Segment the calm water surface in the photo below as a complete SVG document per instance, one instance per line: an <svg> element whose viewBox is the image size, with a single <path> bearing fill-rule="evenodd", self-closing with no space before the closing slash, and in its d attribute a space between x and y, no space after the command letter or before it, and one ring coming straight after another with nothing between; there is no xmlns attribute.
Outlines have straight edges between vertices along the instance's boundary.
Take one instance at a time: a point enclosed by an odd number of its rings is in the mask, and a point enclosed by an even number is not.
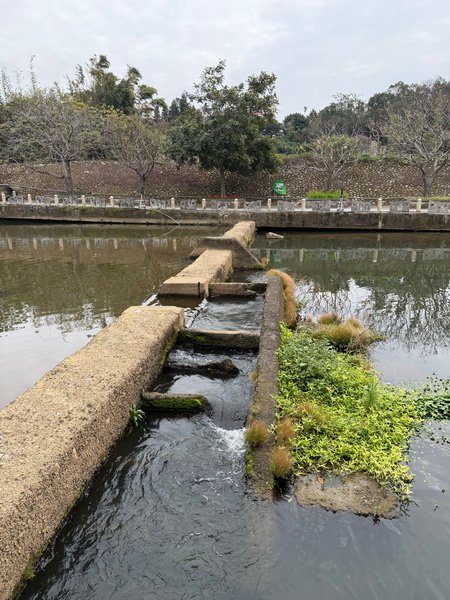
<svg viewBox="0 0 450 600"><path fill-rule="evenodd" d="M211 403L210 413L189 418L148 418L142 427L127 431L41 562L41 571L23 592L21 599L128 600L160 599L315 600L447 600L450 596L450 446L419 437L411 447L411 467L416 476L413 499L399 519L376 521L346 513L333 514L318 508L301 508L288 496L274 504L254 501L245 491L243 456L243 427L251 392L250 374L256 364L253 354L232 355L241 372L237 378L224 381L197 376L163 374L158 385L159 390L202 391ZM450 235L436 234L290 234L275 243L260 235L256 241L256 252L270 257L271 265L296 274L299 295L308 300L308 313L334 309L345 314L356 314L389 338L373 351L373 358L384 380L411 384L433 373L450 376ZM207 304L194 321L198 326L227 327L237 321L248 327L258 326L259 301L252 303ZM28 306L39 291L39 278L34 278L28 293L2 308L2 316L17 313L16 303L25 299ZM170 359L181 363L211 360L215 355L194 355L191 351L176 349ZM141 262L138 271L142 289L131 302L139 302L154 290L156 283L149 283ZM103 305L105 297L92 278L90 288L92 302ZM52 276L51 259L40 274L58 288L61 278ZM133 278L127 282L116 279L108 284L129 287ZM108 309L109 318L121 312L123 305ZM55 228L52 239L58 248L61 229ZM450 427L445 423L436 433L450 435ZM58 331L63 330L61 315L54 323ZM120 232L134 240L134 229ZM83 312L73 303L70 310Z"/></svg>
<svg viewBox="0 0 450 600"><path fill-rule="evenodd" d="M0 226L0 369L2 384L0 388L0 409L33 384L49 369L84 345L92 335L108 324L130 305L140 304L157 289L160 283L189 264L188 256L206 230L186 228L152 228L136 226L60 225L33 225L12 224Z"/></svg>

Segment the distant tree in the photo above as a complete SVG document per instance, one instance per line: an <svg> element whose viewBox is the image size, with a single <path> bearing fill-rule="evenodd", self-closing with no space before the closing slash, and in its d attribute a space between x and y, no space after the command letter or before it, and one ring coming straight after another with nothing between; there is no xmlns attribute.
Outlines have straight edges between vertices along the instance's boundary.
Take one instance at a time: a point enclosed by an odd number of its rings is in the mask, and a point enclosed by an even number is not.
<svg viewBox="0 0 450 600"><path fill-rule="evenodd" d="M308 129L308 117L301 113L293 113L286 116L283 121L284 136L288 141L302 144L307 141L308 137L307 131Z"/></svg>
<svg viewBox="0 0 450 600"><path fill-rule="evenodd" d="M161 125L144 119L139 115L124 116L119 115L112 118L112 125L110 129L110 134L113 146L113 156L136 174L139 180L140 195L145 195L147 182L155 166L158 157L162 152L164 136Z"/></svg>
<svg viewBox="0 0 450 600"><path fill-rule="evenodd" d="M326 177L326 190L332 190L333 186L338 184L343 192L345 176L350 166L356 163L358 142L357 139L343 135L333 135L329 136L322 136L314 140L311 146L311 155L313 159L313 168L324 173Z"/></svg>
<svg viewBox="0 0 450 600"><path fill-rule="evenodd" d="M183 114L192 110L192 103L189 98L187 93L184 92L179 98L175 98L171 103L168 109L167 121L172 122L179 118Z"/></svg>
<svg viewBox="0 0 450 600"><path fill-rule="evenodd" d="M167 155L179 164L197 162L205 169L217 169L220 175L221 195L225 196L225 174L229 172L249 174L265 169L272 170L278 165L272 138L263 135L262 130L274 121L277 104L277 98L275 92L275 76L263 72L256 76L248 77L246 85L227 86L224 82L225 63L221 61L217 66L205 69L200 81L195 87L195 92L191 96L195 110L187 110L180 117L175 126L168 131Z"/></svg>
<svg viewBox="0 0 450 600"><path fill-rule="evenodd" d="M90 58L87 68L77 65L74 79L68 78L69 92L76 98L89 105L99 108L113 108L118 111L128 114L137 111L145 113L147 117L152 116L155 109L160 110L165 104L164 99L158 98L156 88L140 83L142 76L138 69L129 66L125 76L120 78L110 70L110 63L105 54Z"/></svg>
<svg viewBox="0 0 450 600"><path fill-rule="evenodd" d="M381 127L383 134L387 137L388 147L406 159L420 170L423 187L423 193L426 197L431 195L436 178L440 172L449 161L450 155L450 81L438 79L421 85L414 84L393 93L396 97L395 102L389 102L385 108L385 117Z"/></svg>
<svg viewBox="0 0 450 600"><path fill-rule="evenodd" d="M36 90L32 96L18 98L10 103L6 127L7 151L18 160L34 160L41 157L44 161L56 162L63 167L63 175L58 175L30 163L29 168L47 175L63 179L69 194L73 189L72 166L73 161L87 158L106 143L104 135L105 115L101 112L87 106L81 102L60 94L56 88L49 90Z"/></svg>
<svg viewBox="0 0 450 600"><path fill-rule="evenodd" d="M354 94L337 94L333 102L318 112L314 111L311 112L308 119L309 133L310 137L319 137L323 135L329 136L334 135L342 135L353 136L357 134L366 132L366 106L364 102Z"/></svg>

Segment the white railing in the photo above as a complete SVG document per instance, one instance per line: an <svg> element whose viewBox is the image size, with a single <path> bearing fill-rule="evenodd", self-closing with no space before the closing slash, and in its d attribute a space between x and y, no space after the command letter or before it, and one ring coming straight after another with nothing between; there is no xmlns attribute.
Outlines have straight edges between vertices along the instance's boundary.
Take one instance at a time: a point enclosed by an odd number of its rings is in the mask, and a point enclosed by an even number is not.
<svg viewBox="0 0 450 600"><path fill-rule="evenodd" d="M91 207L120 208L154 210L183 211L211 210L222 212L231 210L248 212L273 211L283 212L358 213L413 213L450 214L450 200L440 200L392 198L354 198L341 200L337 199L321 199L291 198L283 199L269 198L265 199L257 198L236 198L232 199L198 198L167 198L105 197L69 195L33 195L29 193L25 195L19 195L14 192L9 198L2 191L1 196L1 205L15 204L19 205L73 207L87 208Z"/></svg>

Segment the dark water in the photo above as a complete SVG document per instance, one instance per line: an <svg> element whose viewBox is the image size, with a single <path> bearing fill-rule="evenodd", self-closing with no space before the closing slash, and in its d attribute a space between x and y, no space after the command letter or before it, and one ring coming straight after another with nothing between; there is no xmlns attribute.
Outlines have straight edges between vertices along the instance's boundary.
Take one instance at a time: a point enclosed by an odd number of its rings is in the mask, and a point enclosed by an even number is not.
<svg viewBox="0 0 450 600"><path fill-rule="evenodd" d="M233 357L241 372L238 378L222 381L196 376L162 375L159 390L198 391L207 396L212 408L208 414L176 419L149 417L141 428L129 430L119 443L41 562L42 570L21 595L21 599L128 600L160 599L315 600L447 600L450 596L450 445L431 442L426 436L414 439L411 450L411 467L416 476L412 501L399 519L378 521L345 513L333 514L317 508L300 508L289 495L274 504L255 501L246 493L243 460L243 426L251 392L250 372L254 369L254 355L244 353ZM258 253L270 255L272 265L296 273L299 291L311 303L313 312L334 309L347 314L357 314L390 337L373 355L384 379L412 383L435 371L449 377L450 239L449 235L287 234L285 240L270 243L262 236L255 242ZM205 304L194 325L223 327L238 319L249 327L258 326L257 301L251 308L227 303ZM211 355L193 355L190 350L176 350L170 358L181 362L210 360ZM449 423L436 433L450 435Z"/></svg>
<svg viewBox="0 0 450 600"><path fill-rule="evenodd" d="M58 362L84 345L93 334L116 318L128 306L142 303L145 298L156 291L160 283L188 264L188 256L206 230L186 228L153 228L136 226L60 225L45 225L1 224L0 229L0 370L2 382L0 389L0 409L29 387Z"/></svg>

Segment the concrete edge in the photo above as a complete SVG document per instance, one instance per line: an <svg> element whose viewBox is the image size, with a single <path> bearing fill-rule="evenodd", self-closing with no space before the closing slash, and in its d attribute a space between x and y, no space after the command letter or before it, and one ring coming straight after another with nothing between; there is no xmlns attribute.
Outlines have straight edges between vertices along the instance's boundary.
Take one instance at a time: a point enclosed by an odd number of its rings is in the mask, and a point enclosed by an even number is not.
<svg viewBox="0 0 450 600"><path fill-rule="evenodd" d="M256 369L255 390L249 413L248 424L251 424L255 420L261 421L267 429L271 428L275 421L276 415L276 398L279 392L278 383L278 364L277 353L280 343L280 325L284 318L283 284L280 278L276 276L268 278L264 302L259 350ZM275 447L275 436L271 433L267 442L252 449L247 449L248 476L251 489L259 497L266 499L272 499L273 481L270 464L272 451Z"/></svg>
<svg viewBox="0 0 450 600"><path fill-rule="evenodd" d="M31 388L0 412L0 600L7 600L20 583L23 574L32 561L36 559L60 525L129 421L129 410L132 403L139 404L142 387L155 381L161 369L164 359L184 321L183 309L175 307L140 307L128 308L114 323L100 332L83 348L57 365Z"/></svg>

